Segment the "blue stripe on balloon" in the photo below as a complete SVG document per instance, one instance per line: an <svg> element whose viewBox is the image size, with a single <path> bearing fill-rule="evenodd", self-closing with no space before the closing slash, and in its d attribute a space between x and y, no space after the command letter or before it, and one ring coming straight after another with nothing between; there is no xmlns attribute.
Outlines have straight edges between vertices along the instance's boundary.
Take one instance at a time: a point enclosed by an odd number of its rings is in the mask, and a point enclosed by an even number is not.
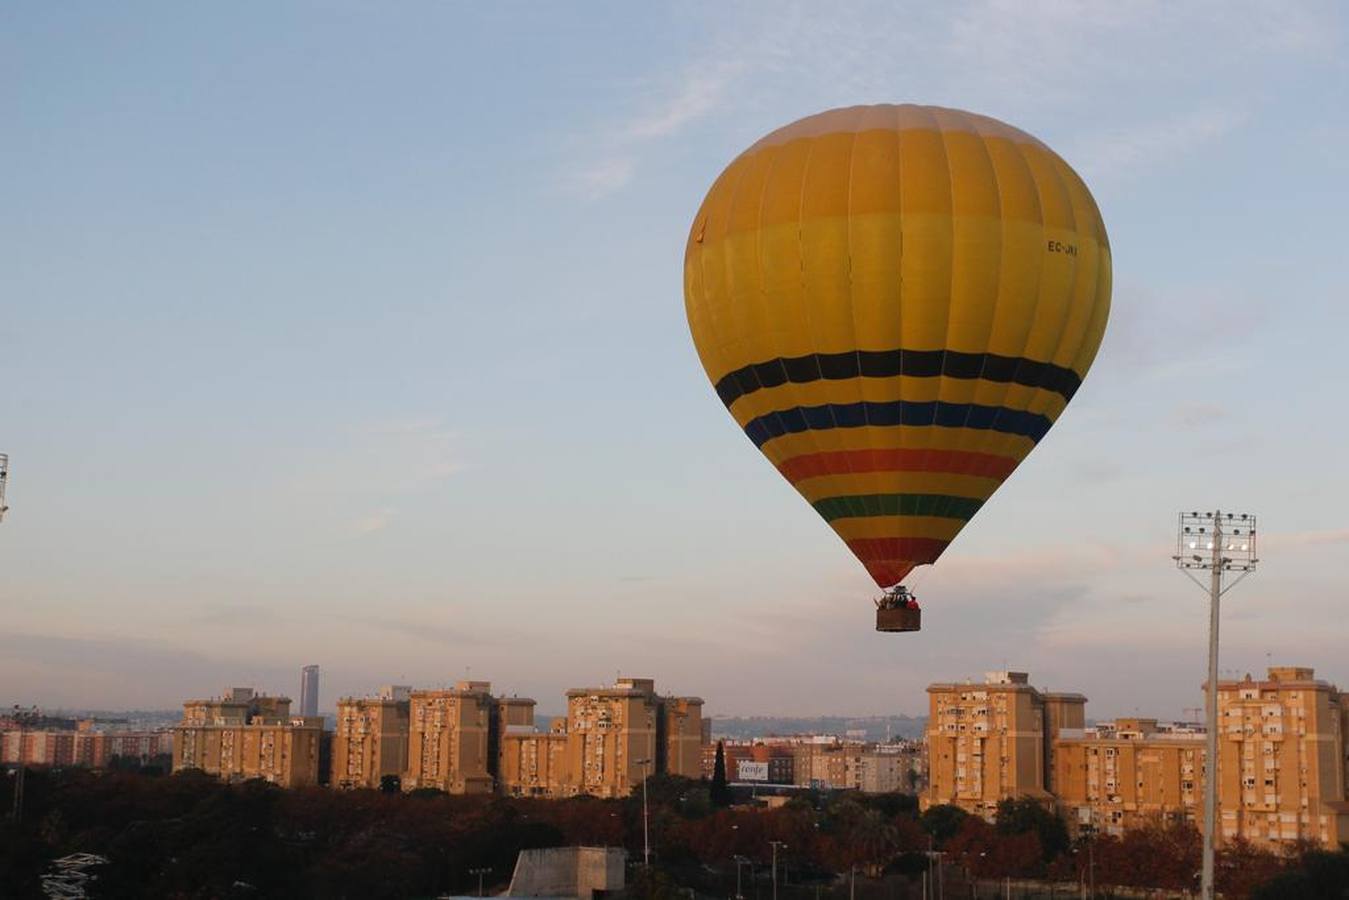
<svg viewBox="0 0 1349 900"><path fill-rule="evenodd" d="M985 405L949 403L941 401L919 402L892 401L888 402L861 401L856 403L798 407L771 412L751 420L743 429L758 448L775 437L810 430L872 426L931 426L989 430L1026 437L1038 442L1054 423L1042 414Z"/></svg>

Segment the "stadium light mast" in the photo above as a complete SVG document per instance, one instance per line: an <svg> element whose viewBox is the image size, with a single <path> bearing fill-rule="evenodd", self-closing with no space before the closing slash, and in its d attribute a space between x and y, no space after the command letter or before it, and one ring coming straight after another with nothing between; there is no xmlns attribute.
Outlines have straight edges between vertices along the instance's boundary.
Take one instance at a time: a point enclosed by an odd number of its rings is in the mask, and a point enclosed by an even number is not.
<svg viewBox="0 0 1349 900"><path fill-rule="evenodd" d="M1217 701L1220 597L1256 569L1256 515L1215 512L1180 512L1177 535L1177 553L1173 558L1181 571L1210 595L1210 614L1208 669L1205 701L1206 711L1206 754L1204 774L1204 825L1201 899L1214 899L1214 858L1217 834L1218 734ZM1196 572L1205 570L1209 572L1208 585Z"/></svg>
<svg viewBox="0 0 1349 900"><path fill-rule="evenodd" d="M9 470L9 458L7 454L0 453L0 521L3 521L4 514L8 509L5 500L5 490L8 478Z"/></svg>

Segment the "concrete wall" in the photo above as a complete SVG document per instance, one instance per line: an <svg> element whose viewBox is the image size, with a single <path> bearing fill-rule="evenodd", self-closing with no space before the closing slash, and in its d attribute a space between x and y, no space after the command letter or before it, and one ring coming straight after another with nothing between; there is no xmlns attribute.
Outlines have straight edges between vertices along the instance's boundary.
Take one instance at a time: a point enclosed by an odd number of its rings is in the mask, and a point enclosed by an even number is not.
<svg viewBox="0 0 1349 900"><path fill-rule="evenodd" d="M520 851L511 884L505 896L534 897L566 897L591 898L595 890L620 891L625 887L624 872L627 851L619 848L597 847L563 847Z"/></svg>

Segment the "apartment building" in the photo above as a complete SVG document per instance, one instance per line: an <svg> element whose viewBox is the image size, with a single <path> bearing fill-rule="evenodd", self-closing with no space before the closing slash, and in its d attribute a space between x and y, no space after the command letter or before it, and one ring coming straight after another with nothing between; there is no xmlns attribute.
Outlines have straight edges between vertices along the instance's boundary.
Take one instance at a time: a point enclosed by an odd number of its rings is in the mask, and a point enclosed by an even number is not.
<svg viewBox="0 0 1349 900"><path fill-rule="evenodd" d="M411 691L409 701L409 737L407 767L401 783L404 789L432 788L456 794L489 793L494 789L496 764L495 755L496 748L493 711L496 705L489 681L460 681L451 689Z"/></svg>
<svg viewBox="0 0 1349 900"><path fill-rule="evenodd" d="M1201 825L1205 734L1195 727L1165 727L1152 718L1125 718L1093 728L1062 732L1056 744L1055 777L1058 804L1075 827L1089 826L1099 831L1117 834L1155 822L1187 820Z"/></svg>
<svg viewBox="0 0 1349 900"><path fill-rule="evenodd" d="M728 780L829 789L852 789L867 793L912 792L923 779L924 755L918 741L880 744L858 740L842 740L832 735L769 736L751 740L725 740L722 744ZM702 776L709 778L714 774L716 744L707 744L703 750Z"/></svg>
<svg viewBox="0 0 1349 900"><path fill-rule="evenodd" d="M620 678L613 686L571 689L567 693L567 714L547 733L537 733L523 723L504 731L501 740L501 789L512 795L627 797L647 775L664 773L695 778L700 777L703 740L702 699L694 697L672 697L657 695L652 678Z"/></svg>
<svg viewBox="0 0 1349 900"><path fill-rule="evenodd" d="M721 742L727 782L754 782L778 785L795 785L796 753L790 744L776 742L771 740L726 740ZM709 779L714 776L717 744L713 743L703 746L701 776Z"/></svg>
<svg viewBox="0 0 1349 900"><path fill-rule="evenodd" d="M1218 686L1220 830L1223 839L1240 835L1259 844L1310 838L1333 847L1349 840L1349 741L1349 698L1327 682L1315 678L1311 667L1270 667L1264 680L1220 681Z"/></svg>
<svg viewBox="0 0 1349 900"><path fill-rule="evenodd" d="M865 793L887 793L898 792L911 793L920 776L919 754L889 747L873 746L844 748L846 787Z"/></svg>
<svg viewBox="0 0 1349 900"><path fill-rule="evenodd" d="M999 702L1001 673L994 673L987 685L933 685L929 741L930 788L923 798L924 806L949 802L989 818L1004 797L1033 797L1057 804L1073 828L1088 827L1115 834L1156 822L1190 821L1203 827L1203 782L1206 768L1205 733L1196 725L1164 725L1151 718L1122 718L1090 728L1083 727L1084 699L1077 695L1050 695L1035 691L1021 673L1007 673L1018 698ZM1219 841L1241 838L1265 847L1307 839L1333 847L1349 839L1349 747L1349 699L1306 667L1270 667L1265 678L1220 681L1217 686L1219 722Z"/></svg>
<svg viewBox="0 0 1349 900"><path fill-rule="evenodd" d="M1079 694L1042 692L1031 686L1027 672L986 672L984 684L933 684L928 687L930 710L927 732L929 786L920 799L924 809L936 804L954 804L986 818L992 818L1001 799L1029 796L1049 800L1054 738L1065 728L1083 728L1086 698Z"/></svg>
<svg viewBox="0 0 1349 900"><path fill-rule="evenodd" d="M337 705L336 727L333 740L331 785L340 788L379 788L386 777L401 778L408 765L408 751L410 735L410 687L389 687L373 698L341 698Z"/></svg>
<svg viewBox="0 0 1349 900"><path fill-rule="evenodd" d="M319 762L324 723L321 717L290 716L290 698L263 696L248 688L232 688L221 698L188 701L184 705L183 721L174 729L173 771L196 768L230 781L260 778L288 787L319 784Z"/></svg>

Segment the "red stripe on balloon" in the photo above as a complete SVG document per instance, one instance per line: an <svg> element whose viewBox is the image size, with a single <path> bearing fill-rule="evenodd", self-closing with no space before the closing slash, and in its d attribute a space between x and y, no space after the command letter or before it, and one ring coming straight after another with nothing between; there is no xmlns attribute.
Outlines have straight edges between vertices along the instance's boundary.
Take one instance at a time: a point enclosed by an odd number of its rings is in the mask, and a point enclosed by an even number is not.
<svg viewBox="0 0 1349 900"><path fill-rule="evenodd" d="M848 545L880 587L889 587L899 583L915 566L935 562L949 542L940 539L905 537L888 538L861 538L848 541Z"/></svg>
<svg viewBox="0 0 1349 900"><path fill-rule="evenodd" d="M1019 462L1014 458L970 451L905 448L901 449L868 449L820 452L793 457L782 462L777 468L791 482L819 476L888 471L936 472L1002 479L1010 475Z"/></svg>

